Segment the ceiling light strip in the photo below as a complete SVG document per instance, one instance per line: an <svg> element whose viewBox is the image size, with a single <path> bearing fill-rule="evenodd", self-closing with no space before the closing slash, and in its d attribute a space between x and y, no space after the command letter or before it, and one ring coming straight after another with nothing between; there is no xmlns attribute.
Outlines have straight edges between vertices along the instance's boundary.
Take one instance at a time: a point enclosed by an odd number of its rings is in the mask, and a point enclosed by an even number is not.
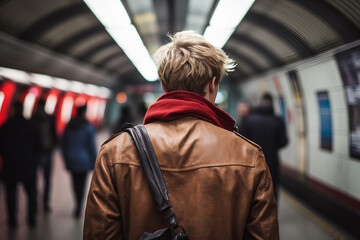
<svg viewBox="0 0 360 240"><path fill-rule="evenodd" d="M224 46L243 18L251 7L255 0L220 0L212 16L209 24L205 30L204 37L211 43L215 46L221 48Z"/></svg>
<svg viewBox="0 0 360 240"><path fill-rule="evenodd" d="M147 81L154 81L158 79L157 70L154 62L150 56L148 51L131 21L125 9L120 0L84 0L84 1L98 19L104 26L108 32L119 46L121 47L124 52L140 73Z"/></svg>
<svg viewBox="0 0 360 240"><path fill-rule="evenodd" d="M25 84L29 84L27 85L34 84L46 88L53 88L58 89L65 92L70 91L78 93L83 93L90 96L97 96L101 98L107 99L111 97L111 90L107 88L102 86L98 86L91 84L87 84L77 81L72 81L65 79L61 78L57 78L46 75L33 73L29 73L21 70L17 70L3 67L0 67L0 76L18 83Z"/></svg>

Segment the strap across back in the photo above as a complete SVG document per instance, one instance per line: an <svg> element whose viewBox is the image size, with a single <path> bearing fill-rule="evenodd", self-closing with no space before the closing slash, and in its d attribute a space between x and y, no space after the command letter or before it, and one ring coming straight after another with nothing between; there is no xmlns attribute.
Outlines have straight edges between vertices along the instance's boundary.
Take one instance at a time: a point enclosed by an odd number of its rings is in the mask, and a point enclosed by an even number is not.
<svg viewBox="0 0 360 240"><path fill-rule="evenodd" d="M139 157L155 199L155 200L160 211L168 222L171 225L172 229L177 229L178 225L174 211L172 207L169 203L169 199L167 187L160 169L157 158L155 153L151 142L147 132L144 126L142 124L125 129L125 131L129 133L134 141L136 147L138 151Z"/></svg>

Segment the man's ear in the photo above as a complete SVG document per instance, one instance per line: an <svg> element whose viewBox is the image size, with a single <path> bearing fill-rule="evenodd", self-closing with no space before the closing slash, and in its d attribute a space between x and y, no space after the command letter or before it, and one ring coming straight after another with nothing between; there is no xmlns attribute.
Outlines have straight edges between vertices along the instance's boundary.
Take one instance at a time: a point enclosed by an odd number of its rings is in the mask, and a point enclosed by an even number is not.
<svg viewBox="0 0 360 240"><path fill-rule="evenodd" d="M160 80L162 90L166 93L166 91L164 87L162 82Z"/></svg>
<svg viewBox="0 0 360 240"><path fill-rule="evenodd" d="M215 91L216 91L216 78L215 75L209 84L209 92L212 93Z"/></svg>

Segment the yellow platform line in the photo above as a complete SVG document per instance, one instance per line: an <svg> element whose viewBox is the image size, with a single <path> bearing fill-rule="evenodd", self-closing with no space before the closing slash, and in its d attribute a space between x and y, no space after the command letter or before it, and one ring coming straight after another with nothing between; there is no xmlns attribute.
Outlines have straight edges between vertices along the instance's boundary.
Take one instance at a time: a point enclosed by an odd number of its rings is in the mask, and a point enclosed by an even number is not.
<svg viewBox="0 0 360 240"><path fill-rule="evenodd" d="M315 223L335 237L336 239L341 240L346 240L346 237L344 236L324 221L320 218L307 209L304 205L299 202L293 197L289 195L289 194L282 190L281 191L281 197L282 197L290 204L297 209L303 214Z"/></svg>

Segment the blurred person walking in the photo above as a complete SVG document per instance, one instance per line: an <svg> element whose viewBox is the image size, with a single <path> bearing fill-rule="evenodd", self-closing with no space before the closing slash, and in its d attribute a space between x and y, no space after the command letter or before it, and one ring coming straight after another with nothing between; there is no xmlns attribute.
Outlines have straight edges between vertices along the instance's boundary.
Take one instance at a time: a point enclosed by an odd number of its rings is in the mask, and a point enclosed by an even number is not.
<svg viewBox="0 0 360 240"><path fill-rule="evenodd" d="M123 124L128 123L133 123L134 119L132 114L130 106L126 105L124 106L123 106L119 109L120 115L118 119L115 123L112 130L112 133L115 134L119 132Z"/></svg>
<svg viewBox="0 0 360 240"><path fill-rule="evenodd" d="M57 138L55 124L55 120L53 116L46 113L45 108L45 99L39 99L38 106L32 118L38 126L40 141L40 148L38 154L37 153L39 167L43 170L43 177L44 181L43 190L43 208L45 212L49 212L51 210L49 204L49 197L51 190L51 184L52 162L52 154L57 142Z"/></svg>
<svg viewBox="0 0 360 240"><path fill-rule="evenodd" d="M28 120L23 117L23 106L21 102L16 102L13 107L12 112L12 116L0 127L0 154L3 160L3 178L5 183L8 220L8 225L11 227L17 227L17 187L18 183L21 183L25 189L27 197L27 222L30 227L36 227L37 196L36 183L37 161L36 154L40 147L39 134L36 124L32 120Z"/></svg>
<svg viewBox="0 0 360 240"><path fill-rule="evenodd" d="M86 106L80 106L77 110L76 116L67 125L62 138L62 151L66 166L66 169L70 171L72 178L72 185L76 201L76 205L74 213L74 217L77 218L80 216L81 212L86 180L87 173L94 168L97 153L95 141L95 131L86 118Z"/></svg>
<svg viewBox="0 0 360 240"><path fill-rule="evenodd" d="M271 173L275 194L276 198L278 195L279 173L279 158L278 151L287 145L288 141L285 125L281 118L274 115L273 99L270 93L264 93L261 98L260 105L249 115L242 121L239 128L239 132L251 140L260 145L263 150L266 160L268 166Z"/></svg>
<svg viewBox="0 0 360 240"><path fill-rule="evenodd" d="M238 119L237 124L238 128L240 126L242 121L250 114L251 110L251 106L247 101L241 100L242 101L238 101L237 108L237 113Z"/></svg>
<svg viewBox="0 0 360 240"><path fill-rule="evenodd" d="M144 119L145 128L148 133L164 178L173 208L162 209L166 219L160 213L146 177L136 148L130 134L123 132L114 136L103 144L97 159L93 175L86 208L84 227L84 239L138 239L145 232L154 232L161 228L171 227L178 230L174 220L174 210L180 225L184 228L189 239L279 239L276 203L269 170L260 147L233 131L235 122L229 115L214 104L222 76L234 67L233 61L220 49L216 48L206 41L204 37L191 31L184 31L171 36L171 42L161 47L155 54L160 82L165 93L153 104L149 107Z"/></svg>

